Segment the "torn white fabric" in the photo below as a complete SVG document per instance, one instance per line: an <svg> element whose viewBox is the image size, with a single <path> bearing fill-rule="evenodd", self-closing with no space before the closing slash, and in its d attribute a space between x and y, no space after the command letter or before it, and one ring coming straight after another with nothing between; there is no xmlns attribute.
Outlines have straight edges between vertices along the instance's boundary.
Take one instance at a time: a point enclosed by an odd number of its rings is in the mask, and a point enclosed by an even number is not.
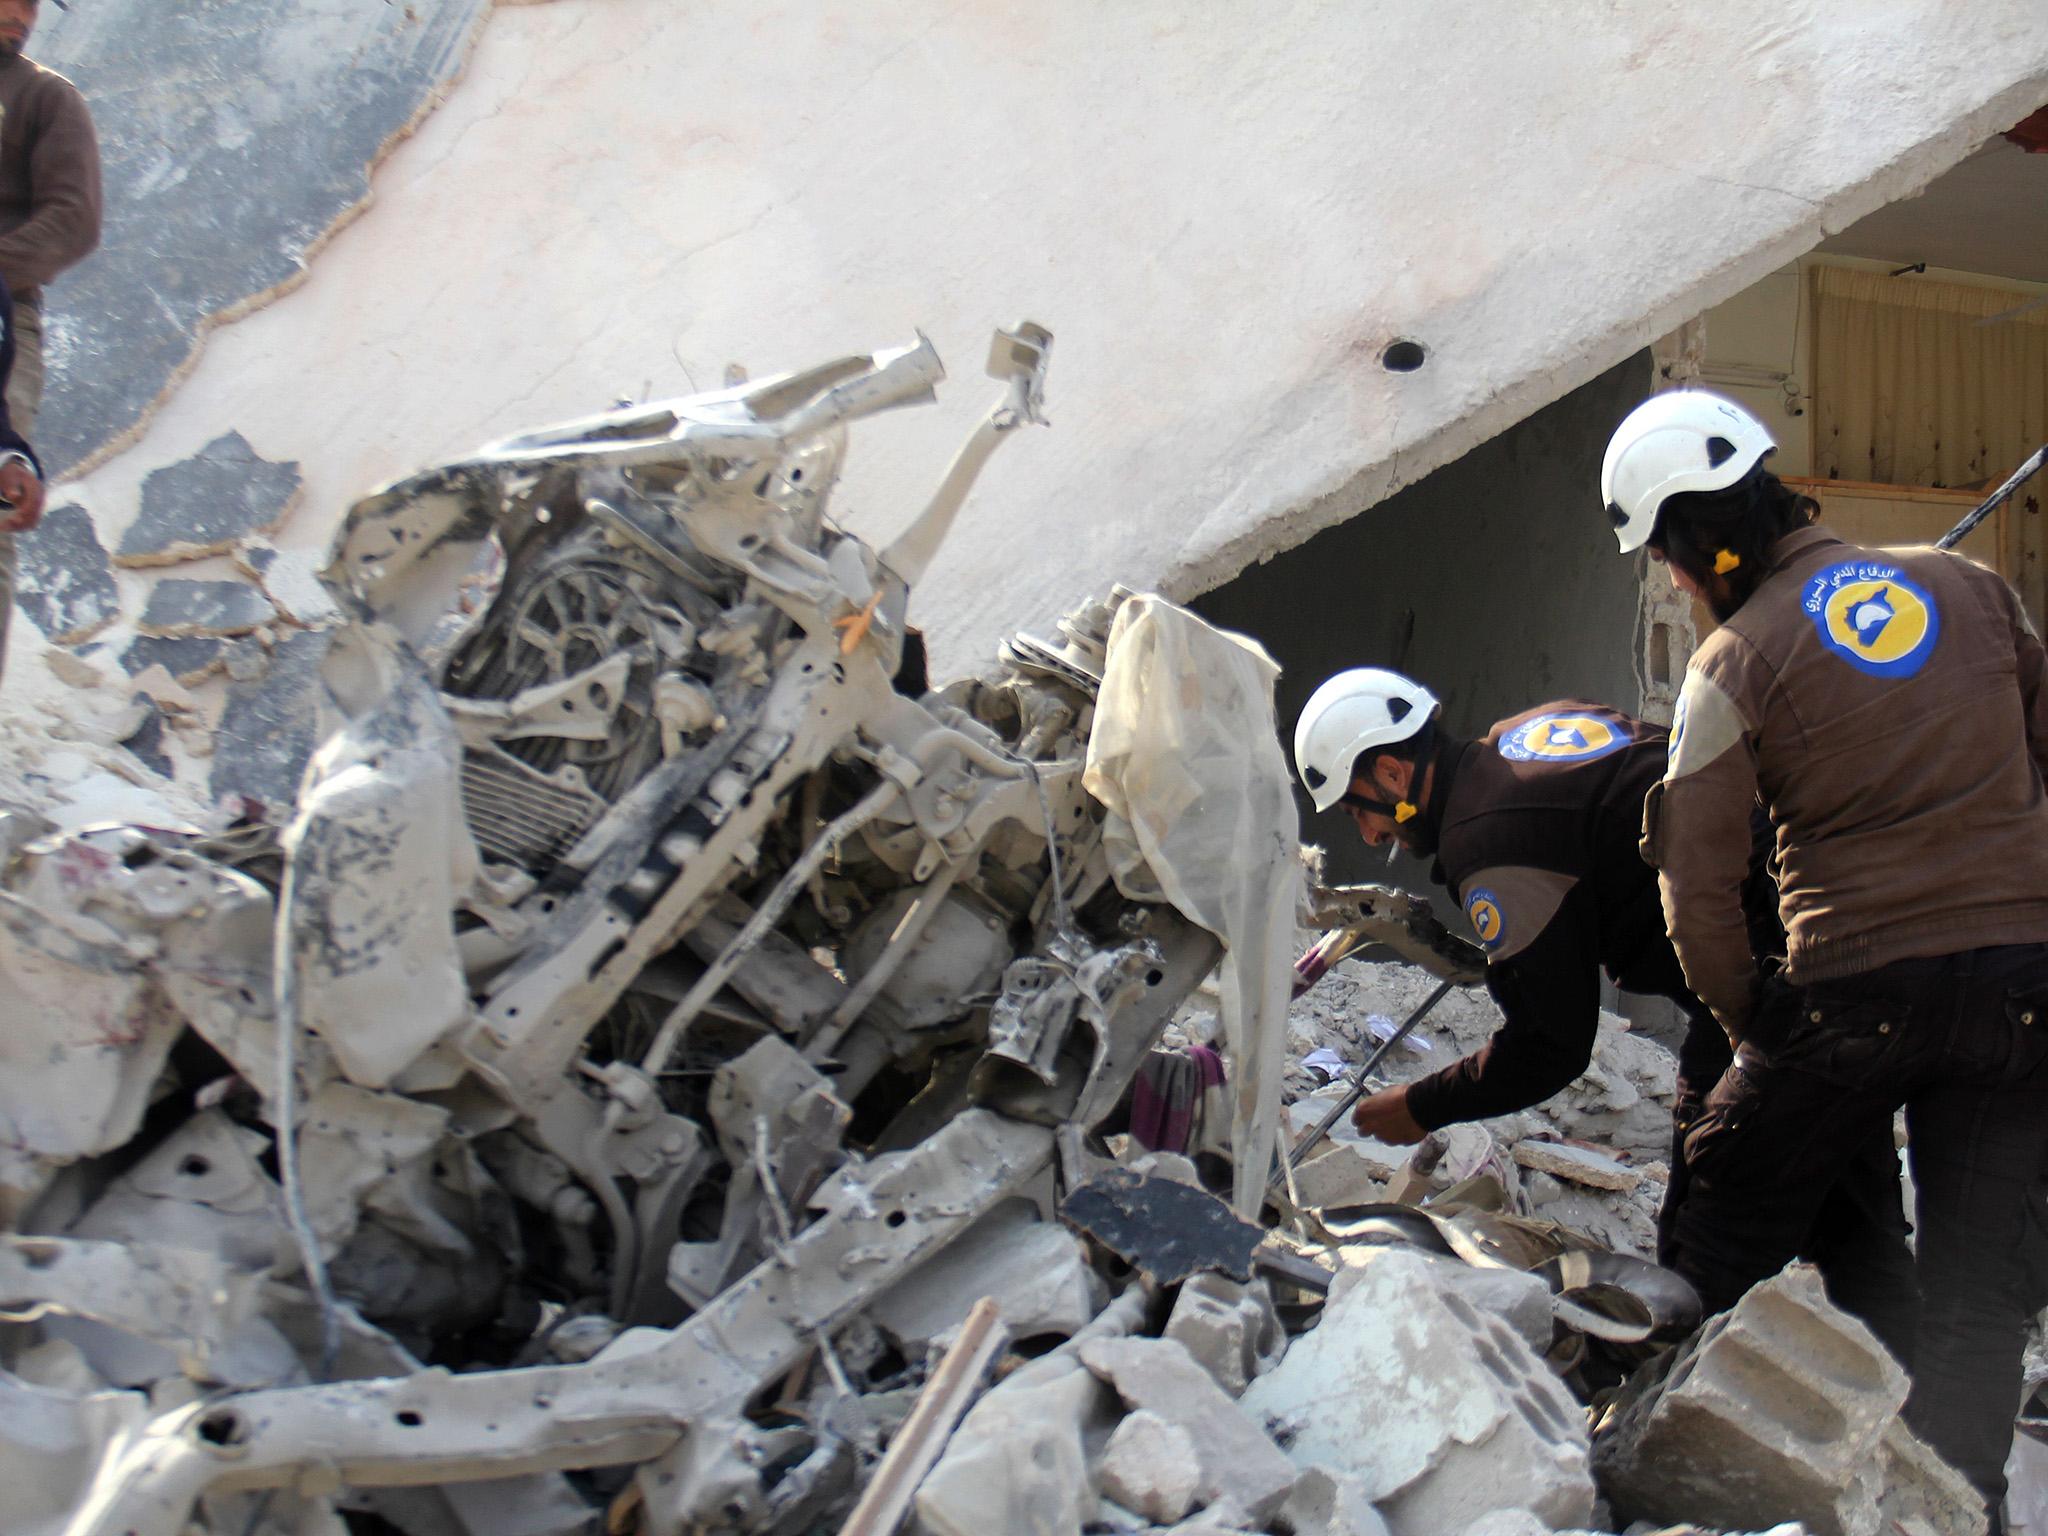
<svg viewBox="0 0 2048 1536"><path fill-rule="evenodd" d="M1217 629L1155 594L1126 599L1115 617L1083 783L1110 811L1103 838L1119 888L1133 899L1166 898L1182 914L1224 940L1220 1012L1234 1061L1233 1143L1236 1150L1234 1206L1245 1217L1255 1214L1262 1198L1276 1132L1296 905L1302 878L1290 775L1278 738L1273 696L1278 667L1260 646Z"/></svg>

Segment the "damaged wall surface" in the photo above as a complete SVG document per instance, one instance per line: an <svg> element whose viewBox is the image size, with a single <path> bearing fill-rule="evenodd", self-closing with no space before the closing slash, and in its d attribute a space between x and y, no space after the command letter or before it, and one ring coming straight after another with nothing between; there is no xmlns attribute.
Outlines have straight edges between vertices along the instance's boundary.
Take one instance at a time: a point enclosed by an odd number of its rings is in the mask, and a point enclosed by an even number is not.
<svg viewBox="0 0 2048 1536"><path fill-rule="evenodd" d="M1444 700L1446 724L1460 735L1476 734L1498 719L1550 699L1576 696L1634 711L1639 698L1631 639L1640 588L1636 562L1620 559L1594 503L1600 460L1614 424L1649 389L1650 362L1639 354L1361 516L1245 572L1201 598L1194 607L1218 625L1256 635L1281 665L1278 716L1290 725L1319 681L1346 666L1379 665L1410 671ZM1381 879L1386 857L1353 837L1340 812L1314 821L1312 804L1296 789L1305 827L1321 825L1333 879ZM1427 862L1403 861L1401 867L1426 889Z"/></svg>
<svg viewBox="0 0 2048 1536"><path fill-rule="evenodd" d="M304 502L280 542L312 549L359 487L464 451L517 425L716 384L734 362L757 374L921 325L950 357L1020 310L1045 317L1064 337L1054 436L1038 440L971 507L919 598L945 672L1107 576L1185 596L1384 499L1886 201L1909 193L2048 97L2048 38L2028 3L1785 7L1747 0L1699 16L1610 8L1562 29L1541 7L1401 5L1186 16L1172 6L922 9L558 0L493 10L463 80L376 176L376 205L325 248L303 287L220 333L139 442L75 487L109 548L125 538L147 478L237 431L263 461L301 466ZM952 404L929 420L887 422L849 465L850 524L883 539L909 516L912 472L963 420ZM297 21L281 25L237 91L298 90ZM1421 368L1390 373L1381 357L1398 338L1421 344ZM1419 89L1455 58L1459 89ZM64 382L49 414L54 427L83 383ZM412 8L450 29L463 6Z"/></svg>
<svg viewBox="0 0 2048 1536"><path fill-rule="evenodd" d="M204 6L149 0L98 0L66 11L45 7L29 51L37 60L74 78L91 103L100 137L108 193L102 249L51 289L47 335L51 379L37 444L45 465L61 472L138 425L157 395L187 364L208 321L294 280L313 251L368 194L370 166L451 79L489 6L488 0L415 0L404 6L335 6L316 0L215 0Z"/></svg>

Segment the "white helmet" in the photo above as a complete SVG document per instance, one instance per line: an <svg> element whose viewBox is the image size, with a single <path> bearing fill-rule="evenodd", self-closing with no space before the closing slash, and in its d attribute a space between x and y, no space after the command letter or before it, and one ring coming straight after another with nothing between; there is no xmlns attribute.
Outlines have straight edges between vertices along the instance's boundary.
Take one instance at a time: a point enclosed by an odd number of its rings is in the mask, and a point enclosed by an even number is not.
<svg viewBox="0 0 2048 1536"><path fill-rule="evenodd" d="M1331 676L1317 688L1301 712L1295 728L1294 749L1297 770L1318 811L1327 811L1348 793L1356 759L1368 749L1405 741L1421 733L1438 708L1438 700L1425 687L1400 674L1379 668L1355 668Z"/></svg>
<svg viewBox="0 0 2048 1536"><path fill-rule="evenodd" d="M1614 432L1607 448L1601 473L1601 493L1622 553L1637 551L1650 539L1665 499L1678 493L1719 491L1739 483L1776 445L1764 427L1742 407L1711 392L1678 390L1654 395L1633 410Z"/></svg>

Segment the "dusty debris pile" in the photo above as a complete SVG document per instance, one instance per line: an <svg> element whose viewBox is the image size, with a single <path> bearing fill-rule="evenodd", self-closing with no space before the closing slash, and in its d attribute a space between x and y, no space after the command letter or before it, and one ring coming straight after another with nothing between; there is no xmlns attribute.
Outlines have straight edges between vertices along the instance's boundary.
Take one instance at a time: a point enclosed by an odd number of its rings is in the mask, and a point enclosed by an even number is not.
<svg viewBox="0 0 2048 1536"><path fill-rule="evenodd" d="M1422 1160L1436 1156L1428 1180L1400 1194L1412 1199L1485 1171L1501 1183L1506 1208L1559 1223L1605 1249L1654 1257L1656 1218L1667 1180L1676 1067L1673 1055L1614 1015L1602 1013L1591 1067L1565 1091L1536 1108L1485 1122L1446 1128ZM1335 967L1291 1006L1288 1025L1289 1060L1283 1085L1288 1127L1298 1132L1314 1124L1343 1090L1342 1065L1369 1053L1428 998L1434 978L1410 964L1349 959ZM1501 1024L1500 1012L1481 988L1449 992L1383 1060L1374 1084L1413 1081L1478 1048ZM1411 1161L1411 1151L1361 1138L1341 1119L1330 1133L1328 1149L1297 1172L1301 1195L1310 1204L1336 1204L1384 1198Z"/></svg>
<svg viewBox="0 0 2048 1536"><path fill-rule="evenodd" d="M0 1463L9 1531L97 1536L758 1532L1233 1531L1312 1536L1583 1529L1608 1522L1598 1466L1644 1515L1856 1532L1876 1509L1958 1531L1948 1484L1892 1432L1894 1378L1873 1362L1826 1478L1782 1476L1753 1502L1700 1490L1701 1468L1792 1453L1751 1424L1700 1464L1669 1448L1686 1413L1743 1420L1743 1373L1709 1368L1759 1331L1739 1314L1610 1410L1618 1450L1596 1457L1585 1405L1698 1322L1696 1298L1644 1259L1670 1062L1611 1027L1596 1071L1545 1112L1398 1152L1344 1134L1269 1191L1286 1076L1294 1131L1317 1115L1307 1058L1358 1059L1374 1025L1431 979L1403 967L1350 965L1286 1012L1300 869L1264 654L1157 598L1113 591L976 677L931 690L907 618L910 593L992 448L1038 414L1047 332L999 332L989 368L1006 389L921 515L879 552L825 517L849 421L928 397L941 372L928 344L533 433L378 491L350 511L323 576L342 621L301 637L306 716L278 722L319 742L292 812L54 832L25 812L0 817ZM1229 1062L1197 1158L1143 1150L1132 1105L1176 1014ZM1474 1042L1486 1010L1456 994L1395 1068L1409 1073ZM1440 975L1471 979L1469 958L1410 911L1381 935ZM1853 1338L1819 1299L1783 1327ZM1885 1504L1910 1465L1917 1504Z"/></svg>

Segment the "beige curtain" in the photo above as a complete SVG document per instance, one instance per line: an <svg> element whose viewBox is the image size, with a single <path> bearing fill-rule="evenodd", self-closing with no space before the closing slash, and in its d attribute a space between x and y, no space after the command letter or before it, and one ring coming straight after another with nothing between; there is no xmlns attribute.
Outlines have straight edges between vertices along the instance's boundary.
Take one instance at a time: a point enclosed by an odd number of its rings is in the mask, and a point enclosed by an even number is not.
<svg viewBox="0 0 2048 1536"><path fill-rule="evenodd" d="M1817 265L1811 272L1815 327L1813 352L1814 464L1817 476L1905 485L1963 487L2001 480L2048 438L2048 307L1983 326L1976 322L2029 302L2025 293Z"/></svg>

